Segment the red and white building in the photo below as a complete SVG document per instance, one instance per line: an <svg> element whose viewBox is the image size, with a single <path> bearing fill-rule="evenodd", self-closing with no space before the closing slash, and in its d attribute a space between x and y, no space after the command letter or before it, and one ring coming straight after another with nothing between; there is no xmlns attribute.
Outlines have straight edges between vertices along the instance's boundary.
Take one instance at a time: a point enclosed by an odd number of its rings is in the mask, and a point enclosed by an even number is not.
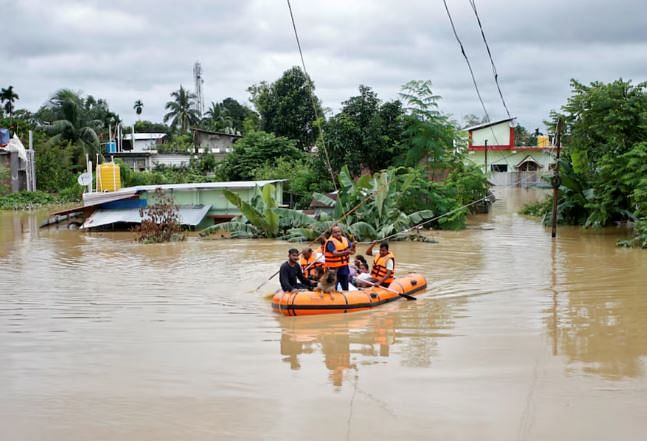
<svg viewBox="0 0 647 441"><path fill-rule="evenodd" d="M515 128L514 117L500 120L481 124L466 128L468 135L468 160L483 168L490 180L496 185L518 185L525 186L534 185L541 182L541 176L551 171L554 164L554 148L545 136L539 137L537 146L515 146Z"/></svg>

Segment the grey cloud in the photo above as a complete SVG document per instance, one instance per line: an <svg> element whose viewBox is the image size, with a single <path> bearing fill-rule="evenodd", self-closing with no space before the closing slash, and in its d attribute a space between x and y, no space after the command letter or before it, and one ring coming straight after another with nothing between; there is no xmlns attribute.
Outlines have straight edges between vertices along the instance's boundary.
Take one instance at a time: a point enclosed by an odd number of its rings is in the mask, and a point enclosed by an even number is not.
<svg viewBox="0 0 647 441"><path fill-rule="evenodd" d="M203 64L206 102L231 96L247 103L247 86L264 80L273 81L286 69L300 63L287 8L284 1L189 0L182 2L145 0L73 1L20 0L2 2L6 16L13 17L0 48L0 86L13 85L21 97L19 106L35 110L58 88L68 87L105 98L127 122L135 119L132 103L137 99L144 100L144 118L160 120L170 93L181 84L192 89L192 65L197 59ZM467 113L482 114L465 64L451 30L442 2L423 0L405 1L328 1L292 0L307 66L325 106L335 110L350 96L356 94L359 83L372 86L384 101L397 98L400 86L410 79L431 79L436 92L444 97L440 107L458 118ZM538 127L551 109L558 108L569 94L569 79L612 81L620 76L640 81L647 70L647 28L641 1L574 0L567 2L553 0L516 2L479 0L477 4L498 69L501 85L510 109L528 127ZM475 18L467 1L447 1L472 64L491 117L504 116Z"/></svg>

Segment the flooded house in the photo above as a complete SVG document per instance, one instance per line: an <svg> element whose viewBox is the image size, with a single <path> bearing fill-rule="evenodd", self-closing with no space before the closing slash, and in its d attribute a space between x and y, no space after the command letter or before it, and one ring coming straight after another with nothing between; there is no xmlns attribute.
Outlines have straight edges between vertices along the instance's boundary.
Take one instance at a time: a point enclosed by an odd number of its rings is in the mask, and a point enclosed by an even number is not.
<svg viewBox="0 0 647 441"><path fill-rule="evenodd" d="M488 175L489 180L495 185L502 186L520 186L525 187L532 186L542 183L542 177L552 171L555 163L555 147L550 144L548 137L540 135L536 146L515 146L515 127L514 118L507 118L477 125L465 129L468 133L468 139L467 160L481 167Z"/></svg>
<svg viewBox="0 0 647 441"><path fill-rule="evenodd" d="M118 166L111 167L108 162L97 168L96 190L83 193L83 205L52 213L44 225L63 223L77 226L81 229L127 229L142 222L142 210L155 203L155 192L159 190L164 195L170 195L176 207L180 223L189 229L202 229L212 225L228 221L241 214L238 208L229 202L224 194L224 190L228 190L239 196L241 200L249 202L259 189L268 184L274 184L274 197L279 207L283 206L283 184L285 180L271 180L191 183L160 185L149 185L120 188Z"/></svg>

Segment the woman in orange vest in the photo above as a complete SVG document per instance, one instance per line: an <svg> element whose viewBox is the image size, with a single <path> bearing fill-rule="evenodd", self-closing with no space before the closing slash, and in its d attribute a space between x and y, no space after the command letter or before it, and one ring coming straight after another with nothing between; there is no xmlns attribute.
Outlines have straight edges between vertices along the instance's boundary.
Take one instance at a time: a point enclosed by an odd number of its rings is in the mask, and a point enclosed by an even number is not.
<svg viewBox="0 0 647 441"><path fill-rule="evenodd" d="M316 280L319 273L319 268L323 268L323 260L321 255L314 255L312 248L306 248L301 251L300 263L303 273L305 277L311 280Z"/></svg>
<svg viewBox="0 0 647 441"><path fill-rule="evenodd" d="M325 257L325 265L326 269L335 269L338 281L343 291L348 291L349 287L349 267L350 255L355 253L354 246L352 242L342 235L341 228L335 224L332 229L332 233L330 237L326 242L324 255Z"/></svg>
<svg viewBox="0 0 647 441"><path fill-rule="evenodd" d="M371 282L377 284L388 287L394 279L395 271L395 257L389 250L389 244L385 242L380 243L379 255L374 256L374 260L371 275ZM373 241L365 253L370 256L373 255L373 248L377 243L377 241Z"/></svg>

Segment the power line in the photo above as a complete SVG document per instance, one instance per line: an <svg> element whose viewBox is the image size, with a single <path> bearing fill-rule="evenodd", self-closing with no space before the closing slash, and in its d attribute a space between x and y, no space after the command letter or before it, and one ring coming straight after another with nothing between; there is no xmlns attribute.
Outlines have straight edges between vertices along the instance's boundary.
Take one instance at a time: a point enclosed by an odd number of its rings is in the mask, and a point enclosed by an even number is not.
<svg viewBox="0 0 647 441"><path fill-rule="evenodd" d="M297 45L304 73L306 77L306 80L310 89L310 95L312 103L316 121L319 121L319 114L316 103L316 99L314 93L314 87L306 68L302 50L291 5L290 0L286 0L289 10L292 24ZM323 126L320 127L321 135L321 143L325 156L326 162L335 190L337 191L336 181L325 144L325 139Z"/></svg>
<svg viewBox="0 0 647 441"><path fill-rule="evenodd" d="M476 17L479 26L483 41L486 47L487 51L491 64L494 78L497 88L499 94L503 105L508 116L511 117L511 115L504 99L500 86L498 78L498 73L495 66L490 48L487 41L478 12L476 7L475 0L468 0Z"/></svg>
<svg viewBox="0 0 647 441"><path fill-rule="evenodd" d="M454 35L460 47L463 56L467 64L478 98L482 106L487 122L490 122L490 118L483 100L480 93L471 64L468 57L466 53L463 45L458 35L450 12L448 8L446 0L443 0L444 6L448 16Z"/></svg>

